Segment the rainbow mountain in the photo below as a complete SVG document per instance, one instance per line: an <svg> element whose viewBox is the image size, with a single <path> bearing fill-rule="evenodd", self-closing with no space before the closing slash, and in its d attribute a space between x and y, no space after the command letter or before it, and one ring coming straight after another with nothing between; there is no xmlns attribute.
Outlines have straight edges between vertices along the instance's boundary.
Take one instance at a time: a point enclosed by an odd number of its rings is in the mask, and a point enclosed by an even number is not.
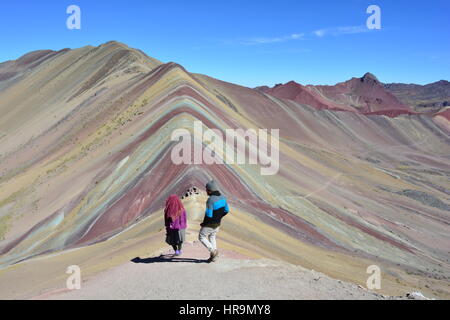
<svg viewBox="0 0 450 320"><path fill-rule="evenodd" d="M141 248L163 248L162 211L166 198L173 193L181 195L191 187L202 189L207 181L214 178L230 202L231 216L224 222L222 240L227 248L246 255L280 260L317 270L333 277L365 285L368 265L379 265L383 271L383 291L391 295L416 289L436 297L450 298L450 109L444 107L433 113L410 112L391 92L376 96L382 89L370 74L335 87L299 87L292 83L285 88L247 88L199 74L191 73L177 63L163 63L119 42L112 41L96 47L88 46L77 49L36 51L0 64L0 274L0 282L14 284L30 295L33 289L27 284L17 284L28 277L44 288L43 279L63 279L65 275L53 275L70 263L82 264L93 274L126 260ZM172 131L182 128L192 132L194 121L201 121L206 129L279 129L279 171L276 175L261 176L259 165L215 164L174 165L171 159L171 151L176 144L171 138ZM184 199L192 225L202 219L206 197L203 191L196 199ZM3 290L1 297L16 296L11 291ZM378 109L369 109L368 102L382 106ZM366 89L365 83L377 89Z"/></svg>

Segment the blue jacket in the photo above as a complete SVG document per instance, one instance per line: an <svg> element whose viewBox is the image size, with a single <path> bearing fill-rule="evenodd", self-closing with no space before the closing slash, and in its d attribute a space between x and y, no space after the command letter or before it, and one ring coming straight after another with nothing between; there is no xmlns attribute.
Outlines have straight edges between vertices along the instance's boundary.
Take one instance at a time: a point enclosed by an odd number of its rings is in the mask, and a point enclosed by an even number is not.
<svg viewBox="0 0 450 320"><path fill-rule="evenodd" d="M220 226L221 220L225 215L229 213L229 209L226 198L217 191L210 195L207 201L206 206L205 216L201 226L204 227L216 228Z"/></svg>

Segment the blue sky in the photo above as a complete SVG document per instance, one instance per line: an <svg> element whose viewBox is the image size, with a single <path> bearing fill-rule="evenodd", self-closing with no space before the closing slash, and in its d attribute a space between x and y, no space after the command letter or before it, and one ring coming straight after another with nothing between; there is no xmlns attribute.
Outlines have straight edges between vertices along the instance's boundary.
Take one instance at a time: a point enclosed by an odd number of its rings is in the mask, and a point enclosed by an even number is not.
<svg viewBox="0 0 450 320"><path fill-rule="evenodd" d="M98 45L110 40L116 40L142 50L151 56L165 62L173 61L179 63L192 72L201 73L245 86L272 85L294 80L303 84L333 84L371 72L384 82L400 82L425 84L443 79L450 80L450 0L411 1L401 0L310 0L267 0L255 1L251 0L201 1L189 0L177 1L129 0L125 1L103 0L31 0L27 1L0 1L0 20L1 40L0 61L15 59L30 51L41 49L77 48L87 45ZM370 30L366 29L367 7L374 4L381 8L381 30ZM66 26L67 15L66 8L70 5L78 5L81 9L81 30L69 30Z"/></svg>

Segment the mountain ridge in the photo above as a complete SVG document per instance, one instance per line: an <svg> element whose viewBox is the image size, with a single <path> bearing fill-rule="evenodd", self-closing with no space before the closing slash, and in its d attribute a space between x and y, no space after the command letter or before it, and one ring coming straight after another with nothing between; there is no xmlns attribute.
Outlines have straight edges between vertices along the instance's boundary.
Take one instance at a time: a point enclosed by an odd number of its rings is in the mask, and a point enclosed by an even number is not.
<svg viewBox="0 0 450 320"><path fill-rule="evenodd" d="M262 86L256 87L253 89L272 94L280 98L284 98L296 101L300 103L311 104L319 109L324 109L360 112L364 114L373 114L384 115L395 117L401 114L415 114L413 113L435 114L439 113L442 109L450 105L450 82L443 80L438 81L425 85L394 83L385 84L379 81L377 77L368 71L360 78L353 78L349 80L332 85L302 85L292 80L284 84L278 84L271 88L267 86ZM367 91L369 87L378 87L377 98L364 96L364 91ZM354 101L354 99L361 99L365 101L366 107L362 107L360 103ZM362 83L367 89L358 90L358 83ZM342 99L341 94L347 95L349 99ZM310 88L309 94L304 92L304 88ZM315 97L314 95L315 90L319 91ZM385 102L386 106L379 106ZM323 101L324 96L328 101ZM287 93L289 90L294 92ZM381 96L384 96L384 102Z"/></svg>

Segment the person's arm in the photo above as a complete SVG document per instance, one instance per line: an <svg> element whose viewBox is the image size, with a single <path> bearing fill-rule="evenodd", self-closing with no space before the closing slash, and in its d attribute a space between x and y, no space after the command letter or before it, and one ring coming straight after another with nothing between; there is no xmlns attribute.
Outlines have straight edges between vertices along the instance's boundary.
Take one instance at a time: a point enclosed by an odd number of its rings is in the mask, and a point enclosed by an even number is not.
<svg viewBox="0 0 450 320"><path fill-rule="evenodd" d="M205 216L208 218L212 218L213 216L213 204L209 197L206 204Z"/></svg>
<svg viewBox="0 0 450 320"><path fill-rule="evenodd" d="M165 227L168 227L166 228L170 227L171 221L171 219L167 217L165 217Z"/></svg>
<svg viewBox="0 0 450 320"><path fill-rule="evenodd" d="M225 204L223 216L226 216L229 212L229 207L226 199L224 200L226 201Z"/></svg>
<svg viewBox="0 0 450 320"><path fill-rule="evenodd" d="M206 203L206 207L205 214L203 221L200 225L202 228L208 220L212 218L213 214L213 205L210 199L209 197Z"/></svg>

